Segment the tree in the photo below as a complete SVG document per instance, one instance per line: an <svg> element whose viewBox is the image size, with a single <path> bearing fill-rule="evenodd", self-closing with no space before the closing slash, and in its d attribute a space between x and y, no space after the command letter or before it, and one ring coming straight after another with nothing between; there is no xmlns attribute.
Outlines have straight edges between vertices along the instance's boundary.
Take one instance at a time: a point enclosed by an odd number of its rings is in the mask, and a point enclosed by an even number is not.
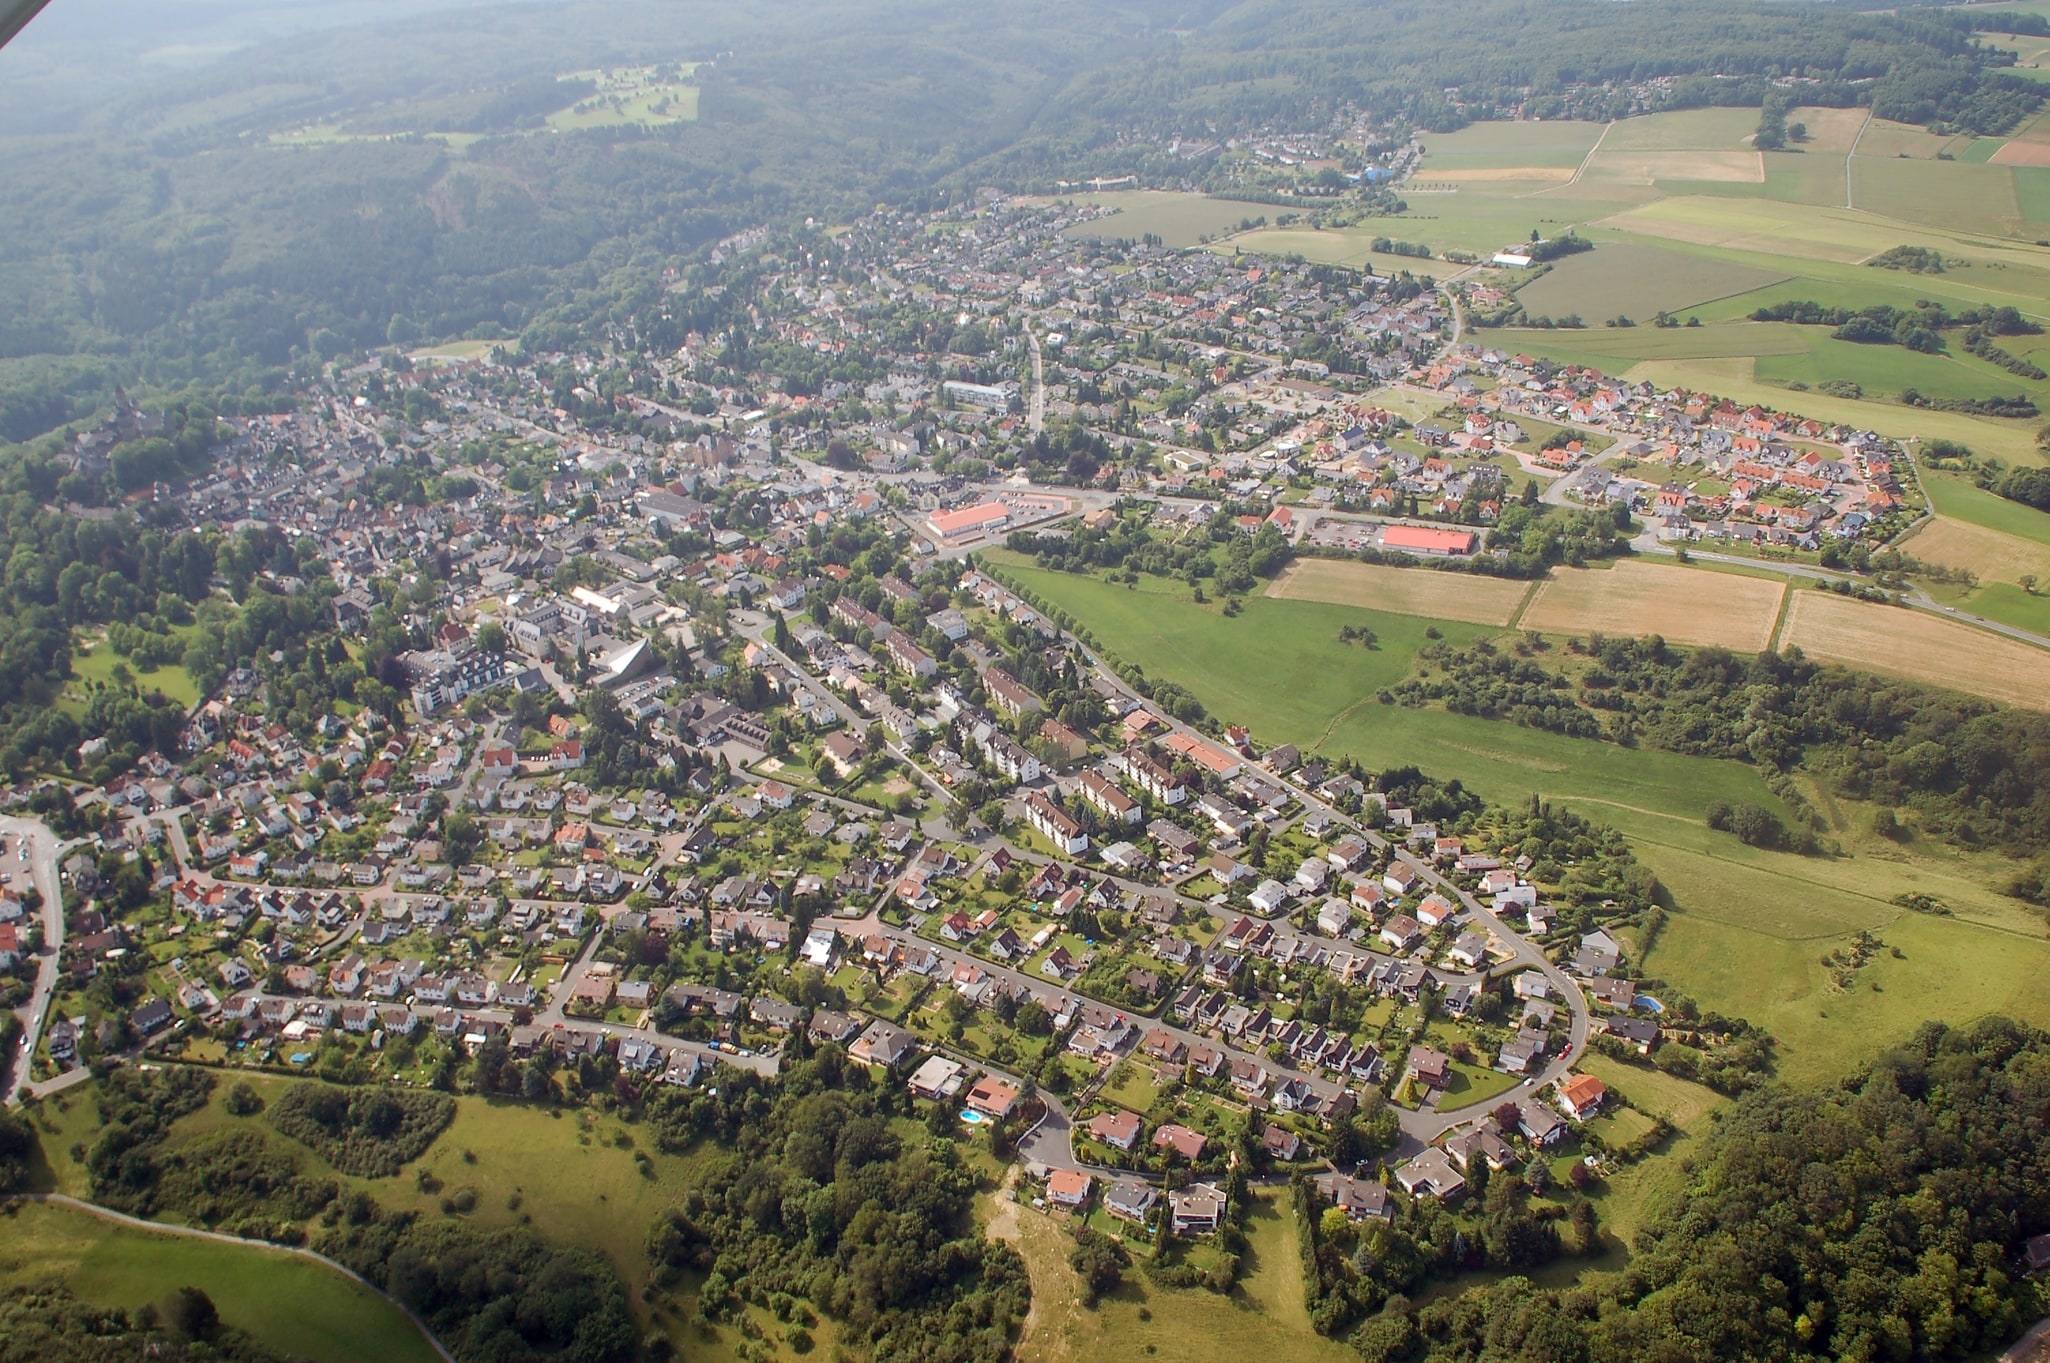
<svg viewBox="0 0 2050 1363"><path fill-rule="evenodd" d="M444 859L451 866L462 866L470 864L481 844L481 830L475 817L468 812L458 810L445 815L442 826Z"/></svg>
<svg viewBox="0 0 2050 1363"><path fill-rule="evenodd" d="M1117 1241L1085 1225L1076 1231L1076 1244L1070 1255L1070 1263L1082 1280L1084 1306L1092 1308L1104 1297L1116 1291L1123 1283L1124 1268L1130 1263L1126 1252Z"/></svg>

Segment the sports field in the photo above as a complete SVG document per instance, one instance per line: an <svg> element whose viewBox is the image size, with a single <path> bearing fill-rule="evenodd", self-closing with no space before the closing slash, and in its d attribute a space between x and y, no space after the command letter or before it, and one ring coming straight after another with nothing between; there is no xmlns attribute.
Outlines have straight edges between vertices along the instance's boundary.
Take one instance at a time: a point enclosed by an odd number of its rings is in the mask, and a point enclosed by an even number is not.
<svg viewBox="0 0 2050 1363"><path fill-rule="evenodd" d="M1270 585L1264 595L1275 599L1314 601L1484 625L1507 626L1530 589L1530 583L1423 569L1405 569L1344 560L1300 559Z"/></svg>
<svg viewBox="0 0 2050 1363"><path fill-rule="evenodd" d="M1539 589L1520 621L1522 628L1564 634L1660 635L1676 645L1715 645L1753 653L1768 646L1785 589L1782 583L1769 579L1720 574L1708 578L1700 571L1678 566L1625 560L1605 569L1559 568Z"/></svg>
<svg viewBox="0 0 2050 1363"><path fill-rule="evenodd" d="M1820 591L1798 589L1790 602L1781 647L1796 646L1812 657L2040 710L2050 710L2050 654L1993 633L1917 611L1863 602Z"/></svg>

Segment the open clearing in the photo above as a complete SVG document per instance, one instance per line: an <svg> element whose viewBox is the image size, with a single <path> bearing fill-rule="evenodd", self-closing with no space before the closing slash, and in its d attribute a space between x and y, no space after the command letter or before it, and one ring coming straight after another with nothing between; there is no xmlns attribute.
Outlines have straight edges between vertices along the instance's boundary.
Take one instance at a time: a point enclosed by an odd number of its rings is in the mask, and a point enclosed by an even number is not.
<svg viewBox="0 0 2050 1363"><path fill-rule="evenodd" d="M1292 1363L1356 1363L1359 1355L1341 1342L1315 1334L1304 1302L1295 1218L1285 1190L1258 1192L1247 1228L1247 1245L1239 1286L1227 1297L1199 1289L1164 1289L1149 1281L1141 1269L1128 1269L1124 1286L1091 1309L1081 1306L1079 1283L1066 1258L1073 1245L1065 1221L1027 1207L1000 1206L990 1231L1016 1245L1026 1262L1033 1289L1033 1309L1017 1354L1022 1363L1072 1363L1097 1359L1152 1357L1167 1363L1206 1363L1219 1358L1285 1359Z"/></svg>
<svg viewBox="0 0 2050 1363"><path fill-rule="evenodd" d="M1518 291L1515 297L1532 316L1564 317L1574 313L1592 321L1622 315L1647 321L1661 311L1671 312L1781 283L1788 275L1720 259L1627 242L1604 242L1595 250L1568 257Z"/></svg>
<svg viewBox="0 0 2050 1363"><path fill-rule="evenodd" d="M206 1242L118 1227L81 1212L50 1205L20 1204L7 1208L0 1236L0 1284L17 1285L54 1277L65 1282L82 1300L102 1306L134 1309L159 1301L182 1286L197 1286L212 1298L224 1320L282 1353L326 1363L355 1363L366 1358L401 1363L436 1363L430 1345L395 1307L339 1274L306 1259L257 1248Z"/></svg>
<svg viewBox="0 0 2050 1363"><path fill-rule="evenodd" d="M1507 626L1529 588L1527 583L1423 569L1407 569L1342 560L1304 559L1296 561L1264 593L1275 599L1316 601L1484 625Z"/></svg>
<svg viewBox="0 0 2050 1363"><path fill-rule="evenodd" d="M1148 234L1156 235L1169 247L1185 248L1197 245L1200 238L1236 231L1244 221L1273 217L1276 210L1270 206L1185 193L1158 191L1120 191L1061 196L1075 202L1100 205L1119 210L1112 216L1071 229L1070 236L1137 240Z"/></svg>
<svg viewBox="0 0 2050 1363"><path fill-rule="evenodd" d="M1799 590L1790 603L1783 646L1797 646L1813 657L1940 687L1946 687L2037 710L2050 710L2050 654L1983 630L1916 611L1858 601L1821 591Z"/></svg>
<svg viewBox="0 0 2050 1363"><path fill-rule="evenodd" d="M1570 634L1660 635L1676 645L1715 645L1752 653L1767 647L1785 588L1780 582L1757 578L1720 575L1712 580L1684 567L1625 561L1606 569L1558 569L1535 596L1521 621L1523 628Z"/></svg>
<svg viewBox="0 0 2050 1363"><path fill-rule="evenodd" d="M1984 582L2017 582L2025 574L2033 574L2039 581L2050 585L2050 545L1948 517L1938 517L1925 525L1903 544L1904 551L1919 559L1935 564L1971 570Z"/></svg>

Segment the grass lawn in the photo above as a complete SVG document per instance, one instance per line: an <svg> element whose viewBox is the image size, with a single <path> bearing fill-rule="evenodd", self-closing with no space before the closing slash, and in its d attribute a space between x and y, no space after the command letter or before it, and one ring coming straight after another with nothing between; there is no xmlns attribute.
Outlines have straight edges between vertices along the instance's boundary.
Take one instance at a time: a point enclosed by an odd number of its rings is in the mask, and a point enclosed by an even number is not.
<svg viewBox="0 0 2050 1363"><path fill-rule="evenodd" d="M1612 1149L1626 1148L1650 1132L1654 1124L1653 1119L1640 1112L1623 1107L1588 1123L1588 1129Z"/></svg>
<svg viewBox="0 0 2050 1363"><path fill-rule="evenodd" d="M62 1279L83 1300L106 1307L137 1308L160 1300L183 1286L196 1286L212 1297L223 1319L281 1353L325 1363L354 1363L365 1358L405 1363L433 1363L437 1356L414 1326L391 1304L318 1263L280 1252L173 1237L119 1227L62 1207L29 1204L8 1207L0 1237L0 1283L12 1286L51 1277Z"/></svg>
<svg viewBox="0 0 2050 1363"><path fill-rule="evenodd" d="M81 641L72 659L72 674L78 683L96 682L111 685L113 669L118 665L125 665L138 686L145 691L155 689L188 709L199 701L199 689L191 674L181 666L172 663L153 670L144 670L102 640L88 645Z"/></svg>
<svg viewBox="0 0 2050 1363"><path fill-rule="evenodd" d="M1482 1065L1461 1063L1454 1061L1449 1086L1440 1097L1437 1108L1446 1112L1482 1103L1522 1082L1523 1077L1499 1072Z"/></svg>
<svg viewBox="0 0 2050 1363"><path fill-rule="evenodd" d="M1147 1112L1157 1100L1165 1087L1152 1067L1128 1059L1115 1066L1109 1080L1098 1093L1104 1100L1141 1114Z"/></svg>

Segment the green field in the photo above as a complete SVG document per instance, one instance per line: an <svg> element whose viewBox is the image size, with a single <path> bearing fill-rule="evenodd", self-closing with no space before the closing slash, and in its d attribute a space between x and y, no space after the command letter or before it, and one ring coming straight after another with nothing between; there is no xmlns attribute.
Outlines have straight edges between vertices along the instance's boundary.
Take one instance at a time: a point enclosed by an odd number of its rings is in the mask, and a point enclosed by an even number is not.
<svg viewBox="0 0 2050 1363"><path fill-rule="evenodd" d="M236 1117L225 1110L228 1083L222 1083L208 1107L181 1120L174 1129L174 1142L225 1128L250 1125L298 1153L307 1172L367 1190L381 1205L438 1217L442 1192L424 1193L416 1183L415 1168L431 1170L448 1191L470 1186L478 1192L477 1208L467 1219L484 1226L514 1225L530 1218L560 1239L590 1246L606 1254L636 1292L648 1281L644 1236L655 1218L685 1188L698 1156L676 1157L651 1150L645 1134L617 1120L586 1113L470 1096L459 1097L456 1119L418 1161L391 1179L359 1179L336 1172L315 1153L277 1135L262 1116ZM45 1185L80 1198L90 1195L86 1173L69 1159L71 1145L89 1141L96 1124L89 1098L72 1094L61 1113L46 1104L42 1113L60 1125L44 1135L43 1148L51 1166ZM252 1074L246 1081L271 1098L297 1080ZM636 1142L650 1155L652 1177L642 1174L633 1154ZM546 1151L545 1162L536 1163L536 1151Z"/></svg>
<svg viewBox="0 0 2050 1363"><path fill-rule="evenodd" d="M575 72L564 79L587 79L598 85L597 93L570 108L550 115L546 125L557 132L634 125L658 127L697 119L699 90L690 82L694 64L682 64L673 78L663 79L659 68L651 67Z"/></svg>
<svg viewBox="0 0 2050 1363"><path fill-rule="evenodd" d="M103 641L95 644L80 644L72 657L72 674L77 683L114 684L113 671L117 665L126 667L137 685L145 691L159 690L167 697L188 709L197 704L200 694L196 681L183 666L171 664L152 670L143 670Z"/></svg>
<svg viewBox="0 0 2050 1363"><path fill-rule="evenodd" d="M1558 121L1473 123L1454 133L1424 134L1422 140L1427 154L1426 165L1430 173L1445 171L1577 167L1603 134L1603 123L1562 120Z"/></svg>
<svg viewBox="0 0 2050 1363"><path fill-rule="evenodd" d="M1756 113L1740 108L1703 108L1627 119L1617 122L1602 141L1601 154L1621 150L1677 150L1710 149L1746 146L1759 121Z"/></svg>
<svg viewBox="0 0 2050 1363"><path fill-rule="evenodd" d="M1942 516L1967 522L2050 546L2050 514L1983 489L1962 476L1941 472L1927 472L1922 475L1922 483L1936 511Z"/></svg>
<svg viewBox="0 0 2050 1363"><path fill-rule="evenodd" d="M183 1286L196 1286L212 1297L223 1319L280 1353L324 1363L358 1363L366 1358L399 1363L433 1363L438 1356L413 1324L394 1305L323 1265L283 1252L168 1236L116 1226L82 1212L51 1205L19 1204L6 1208L0 1238L0 1283L14 1286L55 1276L83 1300L102 1306L133 1309L157 1302Z"/></svg>
<svg viewBox="0 0 2050 1363"><path fill-rule="evenodd" d="M1238 231L1240 223L1264 217L1271 221L1279 210L1271 206L1193 194L1152 191L1119 191L1062 196L1074 202L1096 204L1117 209L1115 215L1071 229L1071 236L1136 240L1152 233L1170 247L1194 247L1201 239Z"/></svg>
<svg viewBox="0 0 2050 1363"><path fill-rule="evenodd" d="M1750 292L1781 282L1786 275L1728 261L1629 242L1614 242L1555 263L1551 270L1518 291L1516 297L1530 315L1560 317L1576 313L1594 324L1621 314L1647 322L1659 311L1678 312L1717 299Z"/></svg>

